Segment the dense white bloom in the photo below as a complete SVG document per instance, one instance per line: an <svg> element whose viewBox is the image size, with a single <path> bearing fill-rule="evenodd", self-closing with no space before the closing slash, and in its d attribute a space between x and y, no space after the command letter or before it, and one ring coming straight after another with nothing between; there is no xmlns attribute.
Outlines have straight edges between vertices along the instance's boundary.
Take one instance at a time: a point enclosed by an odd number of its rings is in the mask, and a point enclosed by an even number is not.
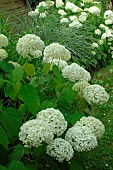
<svg viewBox="0 0 113 170"><path fill-rule="evenodd" d="M112 31L109 29L108 29L105 31L106 35L107 39L109 37L113 37Z"/></svg>
<svg viewBox="0 0 113 170"><path fill-rule="evenodd" d="M39 37L34 34L27 34L21 38L19 38L16 48L16 49L18 52L18 53L24 57L26 57L30 54L32 55L34 51L38 50L42 51L45 46L44 43L40 38L41 37Z"/></svg>
<svg viewBox="0 0 113 170"><path fill-rule="evenodd" d="M42 56L42 51L38 50L34 50L29 53L35 58L40 58L38 57Z"/></svg>
<svg viewBox="0 0 113 170"><path fill-rule="evenodd" d="M85 126L81 126L83 125L79 126L75 125L73 127L69 128L67 132L66 131L65 140L66 140L70 143L75 150L79 152L87 151L91 151L90 150L95 148L96 146L97 148L98 143L97 145L97 140L95 136L92 132L90 128Z"/></svg>
<svg viewBox="0 0 113 170"><path fill-rule="evenodd" d="M113 12L111 10L107 10L106 12L105 10L104 17L106 19L112 19L113 17Z"/></svg>
<svg viewBox="0 0 113 170"><path fill-rule="evenodd" d="M69 22L68 18L62 18L60 21L60 23L68 23Z"/></svg>
<svg viewBox="0 0 113 170"><path fill-rule="evenodd" d="M80 8L74 4L70 2L66 2L66 4L65 9L68 10L72 11L72 12L76 13L80 11Z"/></svg>
<svg viewBox="0 0 113 170"><path fill-rule="evenodd" d="M21 65L17 62L10 61L7 63L9 63L13 64L15 68L20 66Z"/></svg>
<svg viewBox="0 0 113 170"><path fill-rule="evenodd" d="M2 34L0 34L0 48L5 47L8 45L8 40L6 36Z"/></svg>
<svg viewBox="0 0 113 170"><path fill-rule="evenodd" d="M48 108L48 109L40 111L37 115L37 120L44 120L42 121L47 122L50 127L50 128L53 133L54 134L58 136L62 135L67 128L67 122L66 122L64 117L62 113L60 111L53 108Z"/></svg>
<svg viewBox="0 0 113 170"><path fill-rule="evenodd" d="M70 26L68 27L73 27L78 28L82 27L82 24L78 21L74 21L68 25Z"/></svg>
<svg viewBox="0 0 113 170"><path fill-rule="evenodd" d="M78 21L79 23L77 16L73 15L68 17L70 18L69 19L72 21Z"/></svg>
<svg viewBox="0 0 113 170"><path fill-rule="evenodd" d="M106 103L109 99L109 96L105 90L104 87L101 86L97 84L93 84L95 85L90 85L84 88L83 91L83 95L86 101L90 104L102 104Z"/></svg>
<svg viewBox="0 0 113 170"><path fill-rule="evenodd" d="M56 0L56 8L59 8L63 6L64 4L65 3L61 0Z"/></svg>
<svg viewBox="0 0 113 170"><path fill-rule="evenodd" d="M79 17L79 21L82 22L86 21L87 17L88 17L87 13L83 12L81 12L81 15Z"/></svg>
<svg viewBox="0 0 113 170"><path fill-rule="evenodd" d="M100 29L96 29L95 32L95 34L100 35L101 35L101 33Z"/></svg>
<svg viewBox="0 0 113 170"><path fill-rule="evenodd" d="M50 44L50 45L45 47L44 52L44 56L43 60L47 62L52 59L61 59L67 61L71 58L71 54L69 50L67 50L64 46L59 44L60 43L54 43Z"/></svg>
<svg viewBox="0 0 113 170"><path fill-rule="evenodd" d="M40 10L40 7L44 7L46 9L51 8L49 7L54 6L54 1L41 1L43 2L39 2L39 3L36 7L36 9Z"/></svg>
<svg viewBox="0 0 113 170"><path fill-rule="evenodd" d="M0 61L1 61L7 58L8 56L8 52L7 54L6 50L2 49L0 49Z"/></svg>
<svg viewBox="0 0 113 170"><path fill-rule="evenodd" d="M79 67L81 66L75 63L72 63L72 64L66 67L62 70L62 74L64 78L68 78L71 82L76 82L77 80L81 81L82 80L90 81L91 77L90 73L87 71L82 67Z"/></svg>
<svg viewBox="0 0 113 170"><path fill-rule="evenodd" d="M60 162L63 162L64 160L68 161L73 157L74 153L73 149L69 142L61 138L57 138L55 139L48 145L46 149L46 153L52 157L53 157Z"/></svg>
<svg viewBox="0 0 113 170"><path fill-rule="evenodd" d="M65 11L60 9L59 11L58 9L58 14L62 15L63 16L67 14Z"/></svg>
<svg viewBox="0 0 113 170"><path fill-rule="evenodd" d="M105 24L108 25L109 25L113 24L113 21L111 19L107 19L106 21L105 19Z"/></svg>
<svg viewBox="0 0 113 170"><path fill-rule="evenodd" d="M75 83L72 88L73 91L77 91L82 92L85 87L91 85L86 81L81 81L76 83Z"/></svg>
<svg viewBox="0 0 113 170"><path fill-rule="evenodd" d="M99 16L100 14L100 9L98 7L94 6L91 7L87 10L92 14Z"/></svg>
<svg viewBox="0 0 113 170"><path fill-rule="evenodd" d="M32 119L34 120L30 120L26 122L20 127L19 140L21 140L23 143L25 147L36 147L40 146L42 142L49 143L52 141L54 136L50 128L47 123L48 122L44 122L43 120Z"/></svg>
<svg viewBox="0 0 113 170"><path fill-rule="evenodd" d="M42 12L44 13L40 13L39 16L39 18L45 18L47 16L46 13Z"/></svg>
<svg viewBox="0 0 113 170"><path fill-rule="evenodd" d="M75 125L80 126L86 126L90 128L92 132L96 137L98 139L100 139L103 135L105 131L105 127L104 126L100 120L92 116L87 116L89 117L82 117L79 122L78 120Z"/></svg>
<svg viewBox="0 0 113 170"><path fill-rule="evenodd" d="M68 65L67 62L61 59L52 59L54 60L49 60L48 63L50 63L51 67L50 69L52 70L52 66L55 65L57 65L60 70L63 70L65 66L66 67ZM43 60L43 62L44 62L44 61Z"/></svg>
<svg viewBox="0 0 113 170"><path fill-rule="evenodd" d="M90 46L93 48L98 48L99 47L97 43L94 43Z"/></svg>
<svg viewBox="0 0 113 170"><path fill-rule="evenodd" d="M99 45L103 45L104 44L104 40L100 39L98 42Z"/></svg>
<svg viewBox="0 0 113 170"><path fill-rule="evenodd" d="M105 40L107 38L107 34L105 33L103 33L101 37L102 40Z"/></svg>

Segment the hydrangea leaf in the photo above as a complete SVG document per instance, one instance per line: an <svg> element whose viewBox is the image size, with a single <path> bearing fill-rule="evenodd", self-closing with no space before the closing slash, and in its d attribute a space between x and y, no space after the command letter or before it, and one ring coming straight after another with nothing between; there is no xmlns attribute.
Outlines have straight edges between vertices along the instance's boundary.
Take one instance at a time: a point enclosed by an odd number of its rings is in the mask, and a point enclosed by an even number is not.
<svg viewBox="0 0 113 170"><path fill-rule="evenodd" d="M1 165L0 166L0 170L7 170L7 168Z"/></svg>
<svg viewBox="0 0 113 170"><path fill-rule="evenodd" d="M8 168L8 170L26 170L26 169L23 163L19 161L13 160L15 161L12 161Z"/></svg>
<svg viewBox="0 0 113 170"><path fill-rule="evenodd" d="M24 147L20 144L19 144L15 146L12 153L11 152L10 158L11 156L11 161L15 160L19 160L24 154Z"/></svg>
<svg viewBox="0 0 113 170"><path fill-rule="evenodd" d="M0 124L0 144L2 145L7 149L8 148L9 140L7 135L5 131Z"/></svg>
<svg viewBox="0 0 113 170"><path fill-rule="evenodd" d="M32 77L33 76L35 72L35 68L33 64L26 63L24 66L24 70L28 76Z"/></svg>
<svg viewBox="0 0 113 170"><path fill-rule="evenodd" d="M32 85L28 84L28 85L21 87L20 91L19 92L19 97L25 104L29 112L30 112L35 115L37 112L39 108L40 104L40 100L37 94L35 89Z"/></svg>
<svg viewBox="0 0 113 170"><path fill-rule="evenodd" d="M12 72L10 71L14 69L14 66L11 64L4 61L0 62L0 69L1 69L7 73Z"/></svg>

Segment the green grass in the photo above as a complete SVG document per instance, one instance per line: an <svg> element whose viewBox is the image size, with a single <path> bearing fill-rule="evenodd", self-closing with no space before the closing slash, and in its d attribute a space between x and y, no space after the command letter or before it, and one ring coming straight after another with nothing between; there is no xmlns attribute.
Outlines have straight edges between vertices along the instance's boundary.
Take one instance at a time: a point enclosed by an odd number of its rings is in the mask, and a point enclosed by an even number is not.
<svg viewBox="0 0 113 170"><path fill-rule="evenodd" d="M82 155L86 169L87 170L113 170L113 64L110 65L105 68L101 69L100 71L94 74L92 81L93 85L95 83L102 85L110 95L110 99L108 103L100 107L94 107L91 114L97 118L102 121L105 126L106 131L102 139L100 139L99 143L97 148L90 152L86 153L83 154L85 155Z"/></svg>

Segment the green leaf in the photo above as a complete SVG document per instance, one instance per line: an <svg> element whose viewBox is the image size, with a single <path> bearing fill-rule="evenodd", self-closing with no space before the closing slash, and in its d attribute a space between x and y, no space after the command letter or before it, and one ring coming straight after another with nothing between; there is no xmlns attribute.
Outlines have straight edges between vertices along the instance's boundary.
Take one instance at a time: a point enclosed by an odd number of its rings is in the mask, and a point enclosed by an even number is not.
<svg viewBox="0 0 113 170"><path fill-rule="evenodd" d="M8 135L9 139L13 139L13 138L18 136L20 125L21 127L22 122L20 116L17 111L16 109L9 107L11 108L5 108L2 112L0 116L0 121L6 131Z"/></svg>
<svg viewBox="0 0 113 170"><path fill-rule="evenodd" d="M23 66L19 66L21 67L18 67L11 71L11 73L9 75L9 80L13 83L18 84L23 78L24 70Z"/></svg>
<svg viewBox="0 0 113 170"><path fill-rule="evenodd" d="M2 166L1 164L0 166L0 170L7 170L7 168Z"/></svg>
<svg viewBox="0 0 113 170"><path fill-rule="evenodd" d="M0 68L7 73L10 73L12 69L13 71L14 67L12 64L11 64L7 62L3 61L1 62L0 63Z"/></svg>
<svg viewBox="0 0 113 170"><path fill-rule="evenodd" d="M44 64L44 66L42 72L46 75L49 73L50 69L50 63L48 63Z"/></svg>
<svg viewBox="0 0 113 170"><path fill-rule="evenodd" d="M35 165L30 164L25 166L26 170L38 170L38 167L33 166Z"/></svg>
<svg viewBox="0 0 113 170"><path fill-rule="evenodd" d="M8 96L12 99L14 100L14 98L15 100L19 92L21 85L21 83L20 82L16 83L14 83L8 82L6 85L6 87L4 89L5 96L8 97Z"/></svg>
<svg viewBox="0 0 113 170"><path fill-rule="evenodd" d="M56 65L53 65L52 69L56 77L60 79L64 79L59 69Z"/></svg>
<svg viewBox="0 0 113 170"><path fill-rule="evenodd" d="M43 110L49 108L56 108L57 106L57 104L56 103L49 100L45 100L45 101L41 103L40 110Z"/></svg>
<svg viewBox="0 0 113 170"><path fill-rule="evenodd" d="M24 148L21 144L17 144L19 145L16 145L14 149L13 150L13 151L10 156L11 157L11 161L15 160L19 160L24 154Z"/></svg>
<svg viewBox="0 0 113 170"><path fill-rule="evenodd" d="M28 84L28 85L21 87L19 94L19 98L24 102L29 112L30 112L35 115L36 114L38 110L40 105L40 101L35 89L32 85Z"/></svg>
<svg viewBox="0 0 113 170"><path fill-rule="evenodd" d="M22 162L14 160L15 161L12 161L8 168L8 170L26 170L24 164Z"/></svg>
<svg viewBox="0 0 113 170"><path fill-rule="evenodd" d="M9 142L8 137L5 131L1 125L0 126L0 144L3 145L7 150Z"/></svg>
<svg viewBox="0 0 113 170"><path fill-rule="evenodd" d="M81 113L75 112L77 113L73 113L72 118L70 121L70 124L71 122L73 126L77 121L81 120L79 119L85 116L86 115Z"/></svg>
<svg viewBox="0 0 113 170"><path fill-rule="evenodd" d="M8 163L8 158L9 154L7 150L5 149L3 145L0 145L0 164L5 165Z"/></svg>
<svg viewBox="0 0 113 170"><path fill-rule="evenodd" d="M24 63L24 71L26 72L28 76L32 77L33 76L35 72L35 68L33 64L26 63L25 65Z"/></svg>

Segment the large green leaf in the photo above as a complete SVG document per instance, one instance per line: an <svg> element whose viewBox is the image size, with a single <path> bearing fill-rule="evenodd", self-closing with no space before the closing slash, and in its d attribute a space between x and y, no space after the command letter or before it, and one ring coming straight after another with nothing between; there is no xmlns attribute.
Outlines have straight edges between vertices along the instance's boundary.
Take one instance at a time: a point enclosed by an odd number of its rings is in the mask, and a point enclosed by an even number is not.
<svg viewBox="0 0 113 170"><path fill-rule="evenodd" d="M28 84L28 85L21 87L19 94L19 98L24 102L29 112L30 112L35 115L36 114L38 110L40 105L40 101L35 89L32 85Z"/></svg>
<svg viewBox="0 0 113 170"><path fill-rule="evenodd" d="M23 163L19 161L13 160L15 161L12 161L8 168L8 170L26 170L26 169Z"/></svg>
<svg viewBox="0 0 113 170"><path fill-rule="evenodd" d="M16 145L14 149L13 150L13 151L10 156L11 157L11 161L15 160L19 160L24 154L24 148L21 144L17 144L19 145Z"/></svg>
<svg viewBox="0 0 113 170"><path fill-rule="evenodd" d="M9 80L13 83L18 84L23 78L24 70L23 66L19 66L21 67L18 67L11 71L11 74L9 74Z"/></svg>
<svg viewBox="0 0 113 170"><path fill-rule="evenodd" d="M50 63L48 63L44 64L44 66L42 71L46 76L50 70Z"/></svg>
<svg viewBox="0 0 113 170"><path fill-rule="evenodd" d="M13 139L13 138L18 136L20 125L21 127L22 122L20 116L17 111L16 109L9 107L11 108L5 108L2 112L0 116L0 121L8 135L9 139Z"/></svg>
<svg viewBox="0 0 113 170"><path fill-rule="evenodd" d="M7 170L7 168L1 165L0 166L0 170Z"/></svg>
<svg viewBox="0 0 113 170"><path fill-rule="evenodd" d="M0 144L3 145L7 150L9 142L8 137L5 131L1 125L0 126Z"/></svg>
<svg viewBox="0 0 113 170"><path fill-rule="evenodd" d="M0 68L7 73L12 72L10 71L14 69L14 66L11 64L4 61L3 61L1 62L0 63Z"/></svg>
<svg viewBox="0 0 113 170"><path fill-rule="evenodd" d="M33 64L26 63L25 65L24 63L24 70L28 76L32 77L33 76L35 72L35 68Z"/></svg>

